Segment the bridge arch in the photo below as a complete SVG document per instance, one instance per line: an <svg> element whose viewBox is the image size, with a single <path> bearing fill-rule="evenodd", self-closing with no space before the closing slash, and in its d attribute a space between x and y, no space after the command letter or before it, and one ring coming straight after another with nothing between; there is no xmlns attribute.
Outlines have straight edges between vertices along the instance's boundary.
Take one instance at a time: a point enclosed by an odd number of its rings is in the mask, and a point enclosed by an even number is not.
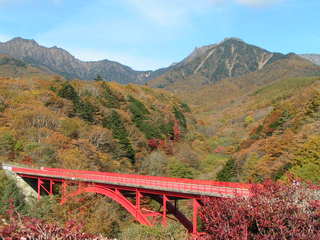
<svg viewBox="0 0 320 240"><path fill-rule="evenodd" d="M77 191L73 192L62 198L61 203L62 204L64 203L71 198L79 195L85 193L95 193L103 195L111 199L119 204L124 208L140 223L144 225L151 226L153 226L152 225L148 218L131 202L119 191L117 190L112 190L108 188L106 188L102 186L86 186L88 187L79 188Z"/></svg>

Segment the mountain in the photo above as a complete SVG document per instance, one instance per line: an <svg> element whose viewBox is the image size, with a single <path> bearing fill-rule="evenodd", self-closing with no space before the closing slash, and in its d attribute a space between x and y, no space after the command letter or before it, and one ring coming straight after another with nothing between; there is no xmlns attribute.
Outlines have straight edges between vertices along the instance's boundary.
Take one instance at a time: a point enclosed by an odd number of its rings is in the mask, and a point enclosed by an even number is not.
<svg viewBox="0 0 320 240"><path fill-rule="evenodd" d="M19 60L7 55L1 54L0 55L0 77L20 77L25 76L23 77L30 76L40 76L44 78L53 74L48 74L48 71L44 71L36 67L31 66L31 65L26 63L23 61Z"/></svg>
<svg viewBox="0 0 320 240"><path fill-rule="evenodd" d="M57 47L53 47L49 48L41 46L35 41L21 38L15 38L11 40L3 43L0 42L0 53L9 55L25 62L41 68L45 71L59 74L69 79L74 78L85 80L94 80L98 74L99 75L106 80L111 81L115 81L121 83L143 83L150 77L151 71L136 71L127 66L123 65L119 63L107 60L86 62L78 60L65 50Z"/></svg>
<svg viewBox="0 0 320 240"><path fill-rule="evenodd" d="M175 65L161 76L150 81L150 85L154 87L173 89L182 84L187 86L191 89L197 88L201 86L220 81L222 79L232 77L237 77L263 69L268 65L278 60L287 58L289 56L279 53L273 53L258 47L248 44L241 40L236 38L228 38L217 44L210 45L195 49L189 56L179 63Z"/></svg>
<svg viewBox="0 0 320 240"><path fill-rule="evenodd" d="M315 64L320 65L320 54L301 54L300 56L314 63Z"/></svg>
<svg viewBox="0 0 320 240"><path fill-rule="evenodd" d="M217 82L201 87L196 91L190 91L189 88L181 83L181 85L176 84L175 87L184 91L177 92L178 96L189 104L193 105L197 112L209 112L223 109L241 97L257 89L262 87L284 79L300 77L305 77L320 76L320 67L294 54L289 54L284 58L269 64L260 70L237 77L223 79ZM189 94L184 94L187 90Z"/></svg>

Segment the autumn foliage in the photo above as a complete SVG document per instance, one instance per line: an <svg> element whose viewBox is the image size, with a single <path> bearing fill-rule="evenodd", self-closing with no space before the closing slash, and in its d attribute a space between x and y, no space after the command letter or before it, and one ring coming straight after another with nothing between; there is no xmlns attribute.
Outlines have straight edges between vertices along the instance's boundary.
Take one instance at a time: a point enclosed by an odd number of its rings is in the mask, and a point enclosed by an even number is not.
<svg viewBox="0 0 320 240"><path fill-rule="evenodd" d="M81 240L88 240L92 239L99 240L107 239L105 238L82 232L82 226L79 222L75 221L68 221L64 226L60 226L54 223L48 223L42 220L35 218L20 215L14 208L13 204L10 204L10 207L7 212L7 216L0 216L3 222L0 226L0 239L9 239L13 240L28 239L58 239Z"/></svg>
<svg viewBox="0 0 320 240"><path fill-rule="evenodd" d="M198 240L225 240L229 239L236 240L277 240L281 239L300 240L306 239L311 240L320 239L320 202L319 187L294 181L290 184L276 183L270 181L266 181L260 185L255 185L252 189L252 196L248 198L236 198L228 199L214 198L206 199L200 213L201 218L206 234L196 238Z"/></svg>

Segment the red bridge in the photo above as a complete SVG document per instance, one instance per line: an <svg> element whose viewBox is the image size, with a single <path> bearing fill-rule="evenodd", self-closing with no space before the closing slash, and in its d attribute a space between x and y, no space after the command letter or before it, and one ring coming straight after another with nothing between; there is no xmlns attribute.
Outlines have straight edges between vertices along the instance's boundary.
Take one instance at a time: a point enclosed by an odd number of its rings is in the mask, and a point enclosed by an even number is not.
<svg viewBox="0 0 320 240"><path fill-rule="evenodd" d="M167 225L167 216L171 213L190 233L197 234L197 219L198 209L201 205L201 200L205 197L222 197L224 198L248 196L250 185L248 184L186 179L149 176L103 172L77 170L50 168L43 167L39 169L18 167L4 164L3 169L14 173L22 178L37 191L38 199L43 195L52 195L61 192L61 202L63 203L73 197L83 193L93 193L105 195L118 203L128 211L139 223L150 226L154 225L160 219L163 225ZM188 199L192 201L193 215L191 220L177 208L177 204L178 200L186 200ZM141 207L141 201L143 197L152 199L158 202L161 207L161 211L152 211ZM54 185L59 185L59 187L54 187Z"/></svg>

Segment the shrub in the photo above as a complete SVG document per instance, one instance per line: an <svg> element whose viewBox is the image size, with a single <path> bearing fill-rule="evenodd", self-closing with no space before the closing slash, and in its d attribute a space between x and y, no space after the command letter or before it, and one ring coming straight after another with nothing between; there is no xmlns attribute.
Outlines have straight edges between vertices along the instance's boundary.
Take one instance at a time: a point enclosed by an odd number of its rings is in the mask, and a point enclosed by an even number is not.
<svg viewBox="0 0 320 240"><path fill-rule="evenodd" d="M185 129L187 128L187 127L186 119L183 113L175 106L173 109L173 112L176 118L179 122L181 126Z"/></svg>
<svg viewBox="0 0 320 240"><path fill-rule="evenodd" d="M97 110L96 109L90 102L80 100L74 103L74 110L79 117L86 121L90 122L94 122L94 114Z"/></svg>
<svg viewBox="0 0 320 240"><path fill-rule="evenodd" d="M71 220L66 222L64 226L60 226L56 223L47 223L46 221L39 219L20 215L15 209L12 205L7 211L8 214L0 216L2 219L6 219L8 222L0 225L0 238L7 239L58 239L81 240L89 240L91 239L102 240L106 238L96 236L91 234L87 234L82 232L82 224L78 223L78 221Z"/></svg>
<svg viewBox="0 0 320 240"><path fill-rule="evenodd" d="M60 96L61 97L72 101L75 102L79 101L79 97L77 93L72 85L68 83L64 83L66 84L63 84L62 88L58 91L58 96Z"/></svg>
<svg viewBox="0 0 320 240"><path fill-rule="evenodd" d="M284 239L299 240L304 239L313 240L320 239L320 205L317 196L320 187L294 182L290 184L276 183L267 181L262 184L253 186L251 190L252 196L245 198L209 198L204 200L204 204L200 211L200 215L206 234L196 237L197 240L205 240L216 239L225 240L229 239L240 240L244 239L261 240L259 239L272 240Z"/></svg>
<svg viewBox="0 0 320 240"><path fill-rule="evenodd" d="M80 128L79 124L76 120L67 118L67 119L62 120L60 126L62 131L64 135L73 138L78 138L79 134L79 128Z"/></svg>
<svg viewBox="0 0 320 240"><path fill-rule="evenodd" d="M94 116L93 114L97 111L96 109L90 102L81 100L78 94L72 85L68 83L65 83L59 91L58 96L72 101L73 103L73 109L77 116L78 116L84 120L90 122L94 122Z"/></svg>
<svg viewBox="0 0 320 240"><path fill-rule="evenodd" d="M6 105L4 99L2 99L0 95L0 112L4 112L7 106L7 103Z"/></svg>
<svg viewBox="0 0 320 240"><path fill-rule="evenodd" d="M180 105L184 112L191 112L191 110L189 106L187 106L189 105L185 103L181 103Z"/></svg>
<svg viewBox="0 0 320 240"><path fill-rule="evenodd" d="M136 99L131 96L129 96L128 99L130 103L129 105L129 109L132 114L133 114L133 120L135 123L140 121L148 119L145 115L151 114L150 113L143 103Z"/></svg>
<svg viewBox="0 0 320 240"><path fill-rule="evenodd" d="M227 181L232 182L236 180L237 172L235 161L234 159L229 159L226 163L222 170L217 174L217 180L222 181Z"/></svg>
<svg viewBox="0 0 320 240"><path fill-rule="evenodd" d="M102 96L105 101L101 101L104 106L110 108L120 108L120 101L108 85L109 84L104 83L103 82L102 87L104 90L103 94Z"/></svg>
<svg viewBox="0 0 320 240"><path fill-rule="evenodd" d="M118 140L118 142L121 146L121 148L125 153L124 157L130 158L133 164L135 160L135 151L134 151L130 142L128 138L130 136L129 135L120 116L117 112L113 110L111 114L111 116L105 117L102 121L103 127L105 127L111 130L114 138Z"/></svg>
<svg viewBox="0 0 320 240"><path fill-rule="evenodd" d="M144 121L138 121L134 123L145 136L148 139L154 139L154 138L158 139L162 139L162 137L158 127L153 125L152 122Z"/></svg>
<svg viewBox="0 0 320 240"><path fill-rule="evenodd" d="M15 182L7 177L2 170L0 172L0 215L4 215L9 208L10 204L11 204L18 210L24 213L27 208L27 206L24 200L24 196L18 188Z"/></svg>
<svg viewBox="0 0 320 240"><path fill-rule="evenodd" d="M168 164L168 174L170 177L183 178L187 178L191 179L195 176L194 175L192 168L191 168L182 162L178 160L174 159L175 160L171 160Z"/></svg>

